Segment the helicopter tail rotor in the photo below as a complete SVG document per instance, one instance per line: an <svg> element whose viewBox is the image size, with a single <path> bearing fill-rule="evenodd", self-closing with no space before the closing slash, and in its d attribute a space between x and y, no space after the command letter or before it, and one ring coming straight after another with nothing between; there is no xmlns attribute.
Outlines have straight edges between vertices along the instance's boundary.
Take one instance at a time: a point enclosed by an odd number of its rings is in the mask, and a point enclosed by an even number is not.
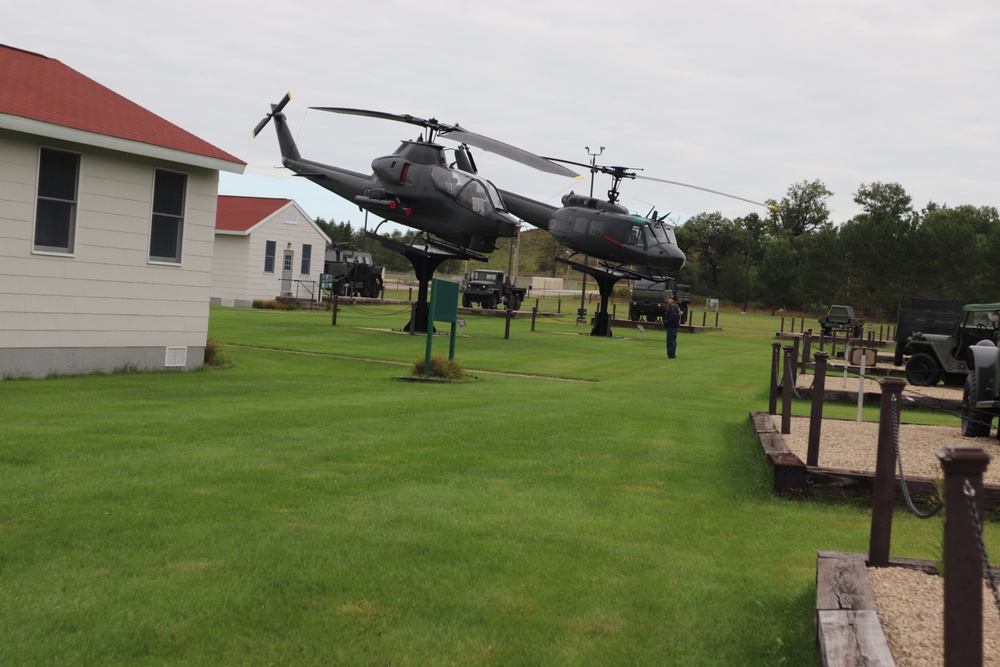
<svg viewBox="0 0 1000 667"><path fill-rule="evenodd" d="M271 112L264 117L257 125L252 132L252 136L256 137L260 132L275 115L279 114L291 99L291 95L289 91L277 104L271 104Z"/></svg>

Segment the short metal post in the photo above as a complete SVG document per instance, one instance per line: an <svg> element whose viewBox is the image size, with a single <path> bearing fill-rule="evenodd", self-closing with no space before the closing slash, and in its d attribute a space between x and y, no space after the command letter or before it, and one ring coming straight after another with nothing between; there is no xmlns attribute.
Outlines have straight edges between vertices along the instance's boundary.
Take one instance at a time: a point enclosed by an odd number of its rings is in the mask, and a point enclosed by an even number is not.
<svg viewBox="0 0 1000 667"><path fill-rule="evenodd" d="M773 415L777 414L777 399L779 382L780 354L781 344L775 341L772 345L772 357L769 400L769 414Z"/></svg>
<svg viewBox="0 0 1000 667"><path fill-rule="evenodd" d="M793 346L783 346L784 358L782 380L782 409L781 432L784 435L790 434L792 396L795 382L793 369L794 363Z"/></svg>
<svg viewBox="0 0 1000 667"><path fill-rule="evenodd" d="M703 311L703 317L702 328L706 328L707 316L707 311Z"/></svg>
<svg viewBox="0 0 1000 667"><path fill-rule="evenodd" d="M505 310L505 333L504 338L509 340L510 334L510 326L512 311L510 302L508 301L507 307Z"/></svg>
<svg viewBox="0 0 1000 667"><path fill-rule="evenodd" d="M807 466L818 466L818 456L822 422L823 404L825 397L825 385L828 356L825 352L816 352L815 357L815 367L813 383L812 403L810 417L810 426L807 449Z"/></svg>
<svg viewBox="0 0 1000 667"><path fill-rule="evenodd" d="M783 334L784 332L785 318L783 317L782 316L779 332Z"/></svg>
<svg viewBox="0 0 1000 667"><path fill-rule="evenodd" d="M413 289L411 285L408 289L409 290L408 295L408 301L411 301L412 303L413 297L412 293Z"/></svg>
<svg viewBox="0 0 1000 667"><path fill-rule="evenodd" d="M536 306L532 308L531 327L530 331L535 332L536 319L538 312L538 307L536 301Z"/></svg>
<svg viewBox="0 0 1000 667"><path fill-rule="evenodd" d="M881 381L882 392L872 507L872 516L868 565L874 567L886 567L889 563L895 485L895 466L896 460L895 439L898 432L900 396L906 383L902 380L888 378Z"/></svg>
<svg viewBox="0 0 1000 667"><path fill-rule="evenodd" d="M719 328L719 313L720 312L716 311L715 316L715 328Z"/></svg>
<svg viewBox="0 0 1000 667"><path fill-rule="evenodd" d="M332 317L331 326L337 326L338 306L338 299L337 295L333 295L332 300L332 308L331 306L332 313Z"/></svg>
<svg viewBox="0 0 1000 667"><path fill-rule="evenodd" d="M983 563L966 492L971 487L976 514L979 518L980 526L984 506L982 478L990 459L982 449L970 447L946 447L937 452L944 474L945 496L944 543L944 667L982 666L983 638L982 598L983 578Z"/></svg>
<svg viewBox="0 0 1000 667"><path fill-rule="evenodd" d="M561 298L560 296L557 300L557 314L561 314Z"/></svg>

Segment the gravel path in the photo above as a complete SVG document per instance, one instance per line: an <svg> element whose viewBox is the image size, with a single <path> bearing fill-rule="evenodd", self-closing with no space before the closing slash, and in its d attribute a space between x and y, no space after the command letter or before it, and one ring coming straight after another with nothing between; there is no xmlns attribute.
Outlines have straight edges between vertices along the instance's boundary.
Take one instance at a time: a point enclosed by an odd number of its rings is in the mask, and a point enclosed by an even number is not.
<svg viewBox="0 0 1000 667"><path fill-rule="evenodd" d="M943 666L943 578L918 571L893 566L889 568L868 568L880 623L898 667ZM946 446L979 446L991 456L993 465L984 474L984 483L1000 484L1000 446L995 428L990 438L963 438L958 426L925 426L902 423L900 427L900 449L905 475L937 478L942 473L936 452ZM878 423L824 418L820 438L819 463L821 467L874 473L878 433ZM994 604L992 594L984 580L984 665L1000 666L1000 612ZM802 460L806 461L809 429L809 418L792 417L790 434L783 436L786 446ZM921 393L956 391L952 388L921 388ZM991 553L992 562L996 565L1000 555Z"/></svg>

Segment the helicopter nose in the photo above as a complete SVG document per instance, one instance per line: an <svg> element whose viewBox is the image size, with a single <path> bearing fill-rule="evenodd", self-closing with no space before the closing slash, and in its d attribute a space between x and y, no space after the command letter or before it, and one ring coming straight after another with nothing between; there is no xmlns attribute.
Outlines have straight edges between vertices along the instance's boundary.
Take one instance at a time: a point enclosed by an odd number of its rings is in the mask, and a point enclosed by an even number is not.
<svg viewBox="0 0 1000 667"><path fill-rule="evenodd" d="M676 271L682 268L686 262L686 256L676 245L670 244L659 244L653 254L657 259L658 267L668 271Z"/></svg>

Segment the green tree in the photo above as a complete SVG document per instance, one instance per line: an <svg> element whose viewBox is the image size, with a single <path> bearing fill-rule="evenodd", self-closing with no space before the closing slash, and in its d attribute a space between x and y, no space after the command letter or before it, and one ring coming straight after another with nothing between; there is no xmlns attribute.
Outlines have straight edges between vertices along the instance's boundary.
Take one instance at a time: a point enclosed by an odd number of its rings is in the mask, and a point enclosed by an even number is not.
<svg viewBox="0 0 1000 667"><path fill-rule="evenodd" d="M766 201L772 208L768 217L773 236L777 237L784 233L795 237L830 226L830 214L826 201L832 194L820 180L809 182L805 181L789 186L786 196L779 201L771 200Z"/></svg>

